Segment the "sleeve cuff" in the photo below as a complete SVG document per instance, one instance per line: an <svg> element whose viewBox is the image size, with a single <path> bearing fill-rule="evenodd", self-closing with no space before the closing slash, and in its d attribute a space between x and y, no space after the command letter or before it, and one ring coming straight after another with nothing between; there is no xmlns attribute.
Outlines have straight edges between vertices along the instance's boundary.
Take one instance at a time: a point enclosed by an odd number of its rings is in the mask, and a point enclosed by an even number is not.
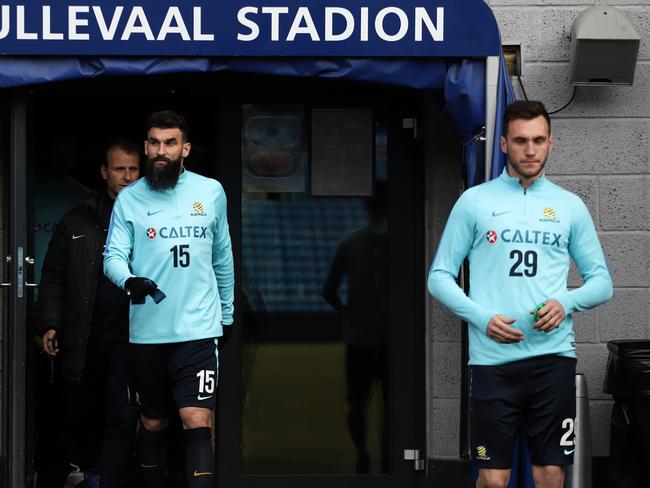
<svg viewBox="0 0 650 488"><path fill-rule="evenodd" d="M475 324L474 325L480 330L484 333L486 333L488 325L491 319L497 313L494 313L490 311L486 311L480 318L480 322Z"/></svg>
<svg viewBox="0 0 650 488"><path fill-rule="evenodd" d="M567 316L575 312L572 301L568 295L569 291L568 293L555 297L551 297L558 301L562 306L564 310L565 316Z"/></svg>
<svg viewBox="0 0 650 488"><path fill-rule="evenodd" d="M136 277L135 275L131 274L127 276L121 281L120 288L126 291L125 284L128 279Z"/></svg>

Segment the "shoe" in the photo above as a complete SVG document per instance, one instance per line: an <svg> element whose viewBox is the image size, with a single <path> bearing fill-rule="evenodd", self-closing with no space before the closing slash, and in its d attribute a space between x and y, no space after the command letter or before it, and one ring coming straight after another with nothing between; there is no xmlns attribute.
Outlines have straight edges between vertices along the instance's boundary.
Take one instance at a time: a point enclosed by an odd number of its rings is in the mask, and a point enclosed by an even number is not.
<svg viewBox="0 0 650 488"><path fill-rule="evenodd" d="M74 469L68 475L64 483L63 488L76 488L83 482L84 478L84 473L80 470L79 466L75 465L71 463L70 466Z"/></svg>
<svg viewBox="0 0 650 488"><path fill-rule="evenodd" d="M88 470L84 471L84 478L82 483L79 488L99 488L100 484L100 479L97 471L93 469Z"/></svg>

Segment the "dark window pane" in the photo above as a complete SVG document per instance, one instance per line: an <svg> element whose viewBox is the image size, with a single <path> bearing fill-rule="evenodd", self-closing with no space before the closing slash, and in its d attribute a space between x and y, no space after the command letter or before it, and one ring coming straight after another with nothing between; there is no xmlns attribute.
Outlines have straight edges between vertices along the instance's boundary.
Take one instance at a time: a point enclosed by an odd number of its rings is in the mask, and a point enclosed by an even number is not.
<svg viewBox="0 0 650 488"><path fill-rule="evenodd" d="M243 399L243 470L245 474L348 474L382 470L382 449L386 388L386 353L385 340L387 307L385 185L377 182L375 198L310 198L306 193L261 191L253 185L248 187L244 176L242 199L242 324L244 328L242 358ZM264 116L274 118L290 111L280 108L276 114L266 111ZM242 172L246 175L246 151L242 142ZM252 136L248 139L261 141L263 136Z"/></svg>
<svg viewBox="0 0 650 488"><path fill-rule="evenodd" d="M372 111L368 109L313 109L311 117L311 136L312 146L311 169L311 194L317 196L372 196L373 180L373 128Z"/></svg>

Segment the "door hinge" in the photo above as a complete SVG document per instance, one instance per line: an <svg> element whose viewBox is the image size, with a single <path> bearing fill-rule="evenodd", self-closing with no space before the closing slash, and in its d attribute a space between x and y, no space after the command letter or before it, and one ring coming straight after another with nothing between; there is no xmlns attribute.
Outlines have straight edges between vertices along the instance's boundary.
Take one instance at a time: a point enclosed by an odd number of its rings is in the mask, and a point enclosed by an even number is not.
<svg viewBox="0 0 650 488"><path fill-rule="evenodd" d="M412 131L412 135L413 139L417 139L420 137L420 133L418 125L418 119L416 118L403 118L402 121L402 125L403 129L411 129Z"/></svg>
<svg viewBox="0 0 650 488"><path fill-rule="evenodd" d="M404 449L404 461L413 461L415 471L424 471L425 467L425 460L421 458L421 451L417 449Z"/></svg>

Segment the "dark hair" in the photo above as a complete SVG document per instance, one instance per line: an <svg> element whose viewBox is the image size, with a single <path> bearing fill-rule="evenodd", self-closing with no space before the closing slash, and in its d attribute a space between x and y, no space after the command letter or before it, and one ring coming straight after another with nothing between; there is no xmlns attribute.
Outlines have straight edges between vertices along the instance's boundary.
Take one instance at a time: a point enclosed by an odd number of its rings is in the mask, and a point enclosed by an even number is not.
<svg viewBox="0 0 650 488"><path fill-rule="evenodd" d="M170 110L163 110L165 111L153 112L147 119L145 125L145 132L147 133L151 128L166 129L174 129L176 128L180 130L182 134L184 142L188 141L189 131L188 125L186 120L182 115Z"/></svg>
<svg viewBox="0 0 650 488"><path fill-rule="evenodd" d="M547 122L549 134L551 130L551 124L550 117L542 102L536 101L516 101L507 106L505 111L502 135L505 137L507 133L510 122L518 119L531 120L540 116L543 116Z"/></svg>
<svg viewBox="0 0 650 488"><path fill-rule="evenodd" d="M137 155L140 160L141 158L141 145L137 144L131 140L127 139L119 138L111 139L105 146L105 148L102 165L104 166L108 166L108 153L113 149L118 149L129 155L133 154Z"/></svg>

